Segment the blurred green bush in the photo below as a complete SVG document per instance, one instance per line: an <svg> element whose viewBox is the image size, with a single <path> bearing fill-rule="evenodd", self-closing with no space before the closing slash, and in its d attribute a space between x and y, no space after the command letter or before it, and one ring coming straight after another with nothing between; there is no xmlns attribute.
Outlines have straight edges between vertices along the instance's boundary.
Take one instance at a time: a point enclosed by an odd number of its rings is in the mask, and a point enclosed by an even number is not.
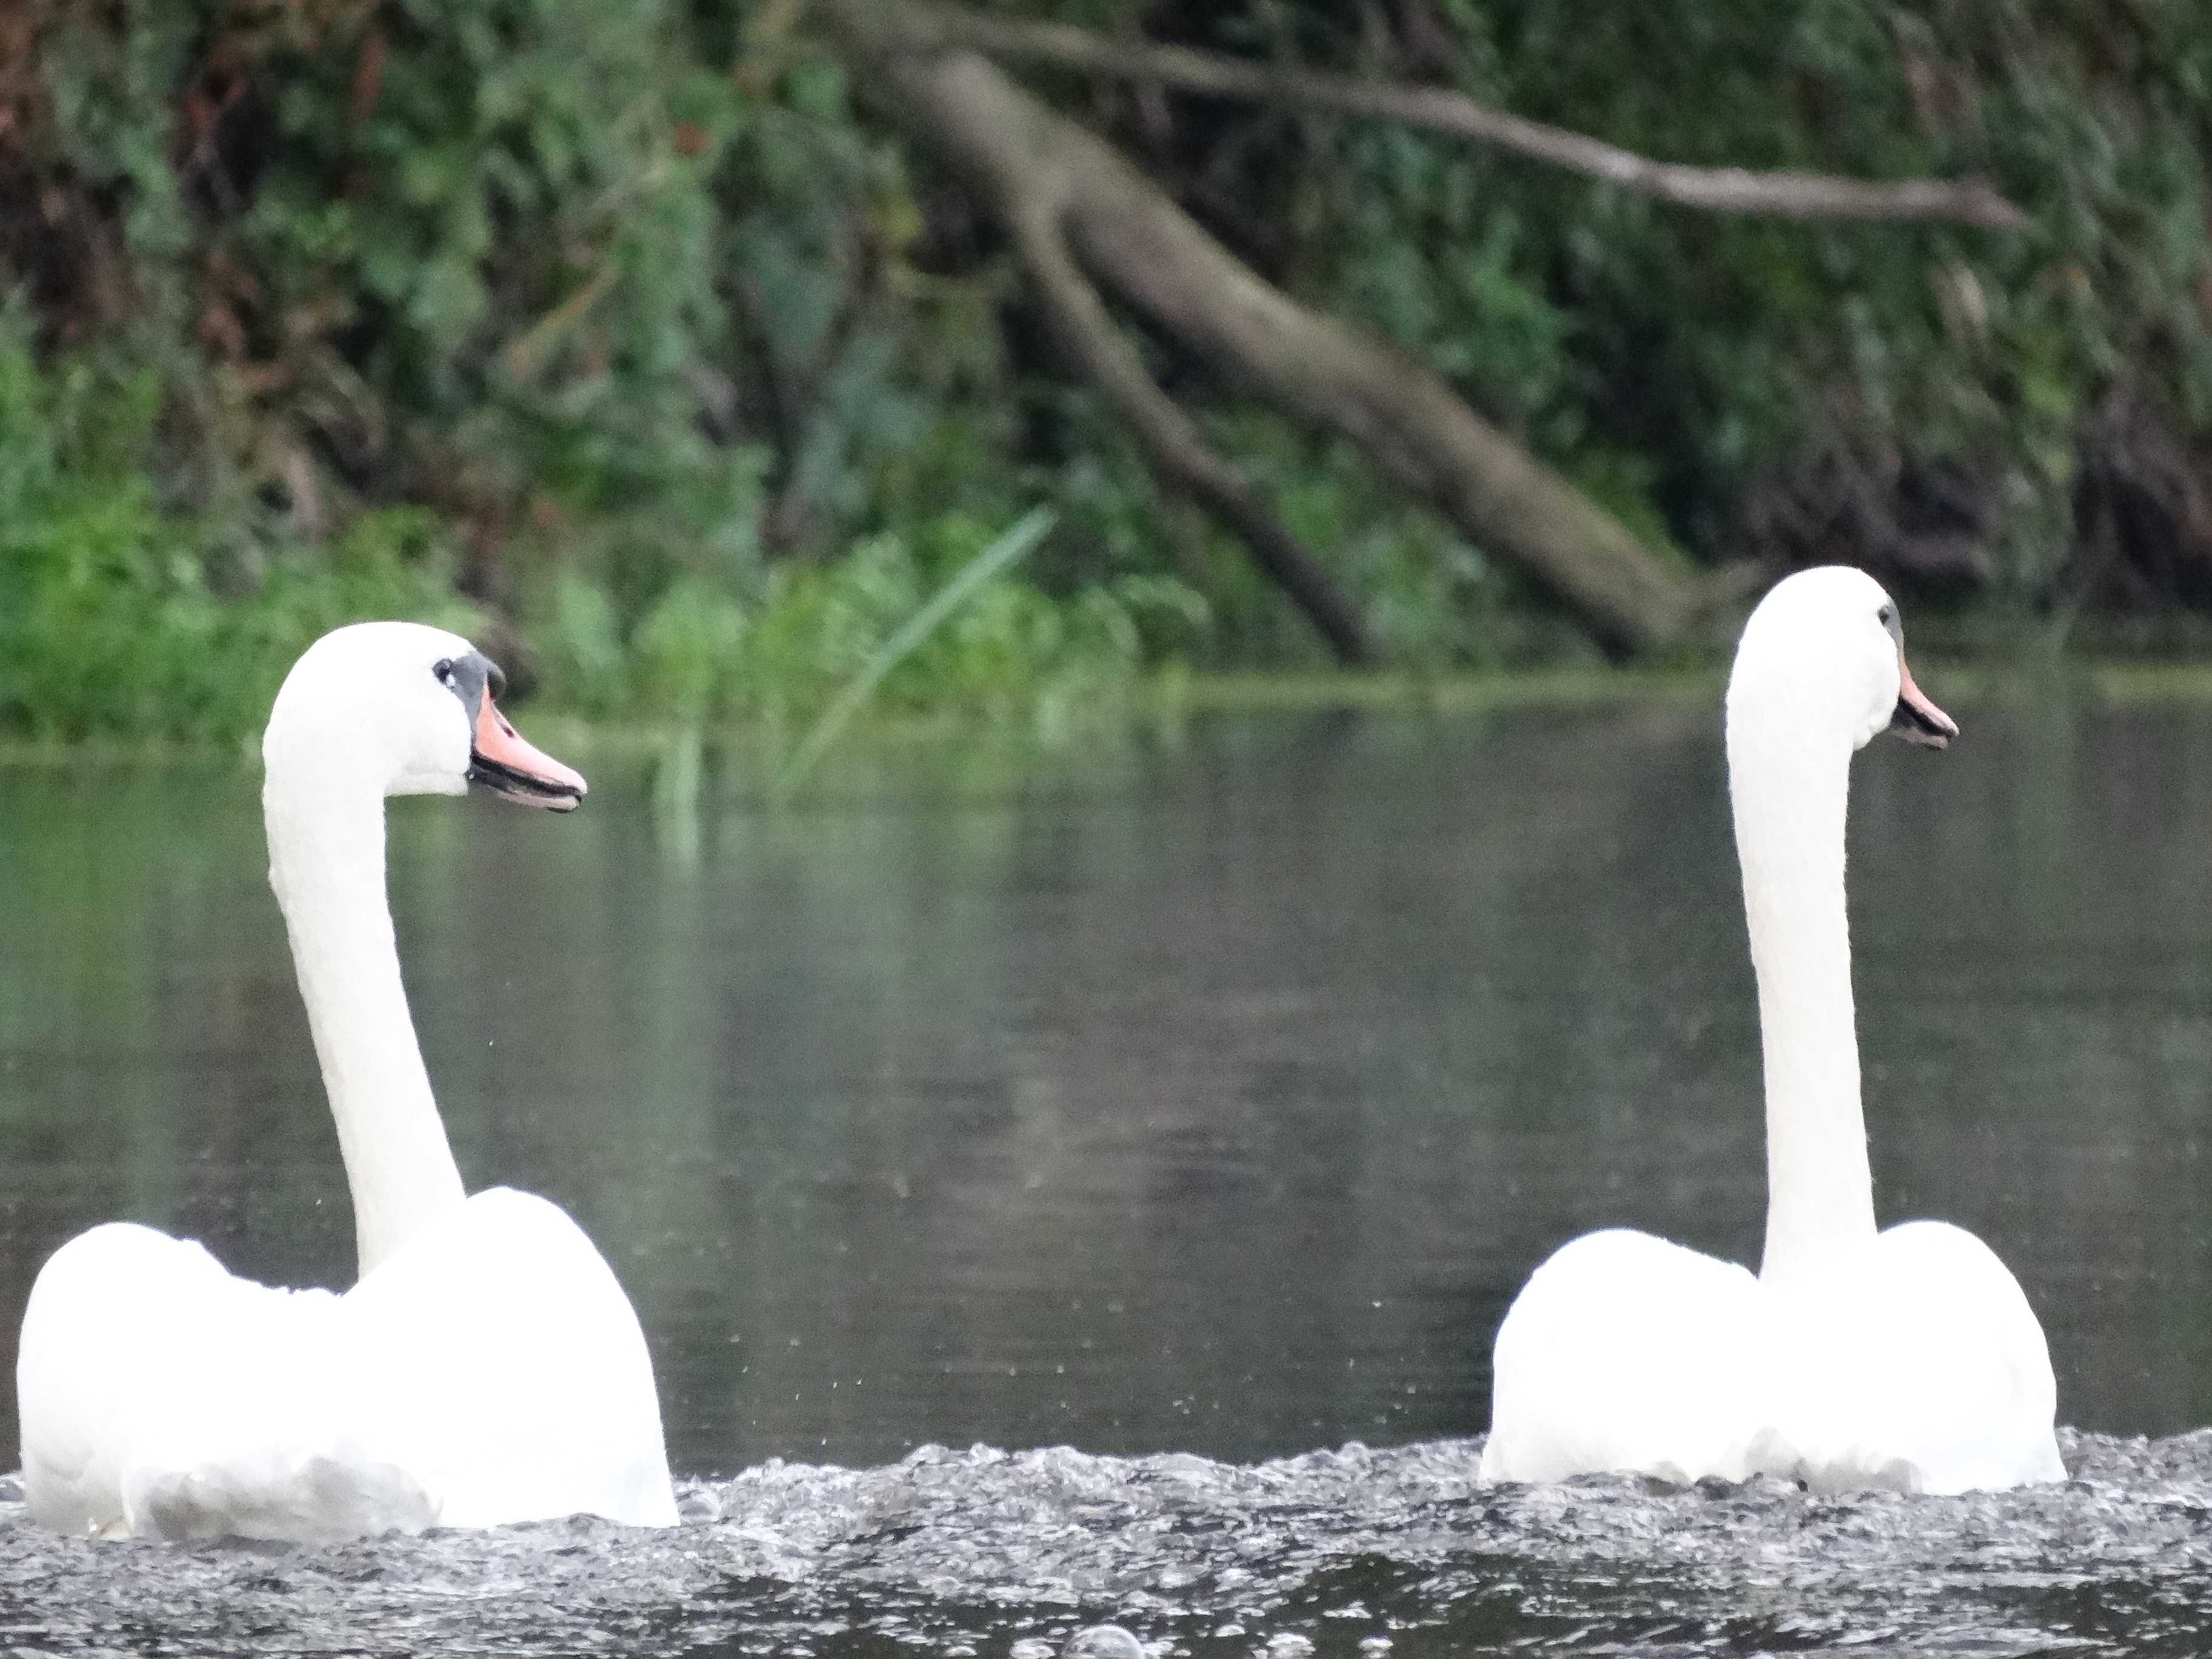
<svg viewBox="0 0 2212 1659"><path fill-rule="evenodd" d="M803 720L976 550L1040 500L1060 515L1051 543L899 665L885 698L1006 720L1072 720L1157 663L1302 665L1317 657L1301 625L1214 528L1157 495L1129 446L1053 352L1004 245L950 185L871 118L787 0L191 0L117 9L25 0L0 18L0 264L16 293L0 334L0 726L20 732L230 737L252 728L288 658L322 628L361 614L408 614L475 629L565 702L594 715ZM1235 0L1222 5L1037 0L997 9L1335 70L1450 83L1513 110L1674 160L1895 175L1984 173L2033 216L2026 234L1704 217L1433 135L1040 78L1036 83L1103 128L1272 280L1401 340L1644 537L1700 560L1849 558L2002 616L2145 614L2211 605L2212 272L2203 159L2212 141L2212 9L2105 0L1771 6L1752 1ZM1504 666L1588 649L1545 600L1346 455L1164 357L1158 367L1362 602L1395 662L1437 668Z"/></svg>

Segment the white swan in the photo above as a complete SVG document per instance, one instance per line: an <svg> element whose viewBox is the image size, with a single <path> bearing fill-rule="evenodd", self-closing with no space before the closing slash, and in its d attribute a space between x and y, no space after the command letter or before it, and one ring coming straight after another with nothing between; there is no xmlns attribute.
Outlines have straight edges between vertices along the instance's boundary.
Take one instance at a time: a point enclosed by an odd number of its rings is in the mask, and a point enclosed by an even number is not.
<svg viewBox="0 0 2212 1659"><path fill-rule="evenodd" d="M1726 736L1733 807L1762 1028L1768 1148L1768 1224L1760 1275L1633 1231L1603 1231L1571 1241L1538 1268L1510 1310L1495 1340L1492 1426L1481 1468L1487 1479L1543 1482L1599 1471L1638 1472L1678 1481L1776 1473L1827 1491L1868 1486L1946 1494L2064 1479L2054 1436L2055 1388L2044 1334L2011 1274L1985 1245L1959 1228L1925 1220L1875 1231L1854 1020L1844 884L1847 774L1853 752L1887 726L1940 748L1958 728L1918 690L1905 666L1896 609L1875 581L1852 568L1823 568L1789 577L1765 596L1743 631L1726 698Z"/></svg>
<svg viewBox="0 0 2212 1659"><path fill-rule="evenodd" d="M482 1526L587 1512L641 1526L676 1521L653 1377L636 1316L605 1262L568 1216L545 1200L501 1188L465 1197L410 1021L386 894L385 797L463 792L473 782L514 799L567 811L585 793L584 779L525 742L495 707L503 677L463 638L413 623L379 623L340 629L309 647L280 690L264 738L264 810L272 884L283 913L356 1209L360 1281L343 1295L273 1289L231 1276L201 1247L131 1223L102 1224L66 1243L41 1269L25 1313L17 1374L27 1505L45 1525L97 1536L241 1536L316 1541L398 1528Z"/></svg>

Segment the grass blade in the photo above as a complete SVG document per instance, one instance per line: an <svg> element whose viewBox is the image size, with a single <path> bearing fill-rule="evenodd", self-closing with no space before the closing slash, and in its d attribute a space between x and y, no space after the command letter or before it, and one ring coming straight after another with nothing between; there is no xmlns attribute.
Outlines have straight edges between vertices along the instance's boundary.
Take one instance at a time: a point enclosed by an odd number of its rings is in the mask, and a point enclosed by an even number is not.
<svg viewBox="0 0 2212 1659"><path fill-rule="evenodd" d="M1030 552L1052 528L1056 516L1049 507L1039 506L1024 517L972 559L876 650L861 670L811 726L777 778L775 793L778 799L787 799L809 774L890 672L917 648L978 589Z"/></svg>

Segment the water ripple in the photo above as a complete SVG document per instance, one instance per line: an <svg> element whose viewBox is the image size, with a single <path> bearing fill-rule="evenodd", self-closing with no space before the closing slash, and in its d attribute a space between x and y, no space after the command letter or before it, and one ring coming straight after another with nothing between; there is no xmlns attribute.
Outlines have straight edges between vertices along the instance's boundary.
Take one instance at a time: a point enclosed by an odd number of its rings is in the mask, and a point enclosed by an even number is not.
<svg viewBox="0 0 2212 1659"><path fill-rule="evenodd" d="M2057 1488L1954 1498L1812 1496L1778 1480L1685 1488L1609 1478L1548 1488L1479 1486L1477 1441L1343 1449L1243 1468L1180 1455L1115 1460L1066 1450L921 1449L894 1466L859 1471L772 1462L725 1482L687 1484L680 1528L652 1534L582 1521L313 1549L90 1545L30 1526L12 1489L0 1492L0 1647L40 1653L716 1654L931 1651L1136 1659L1136 1654L1412 1656L1555 1650L1654 1658L1763 1652L1943 1655L2198 1654L2212 1650L2212 1431L2158 1442L2063 1435L2071 1481Z"/></svg>

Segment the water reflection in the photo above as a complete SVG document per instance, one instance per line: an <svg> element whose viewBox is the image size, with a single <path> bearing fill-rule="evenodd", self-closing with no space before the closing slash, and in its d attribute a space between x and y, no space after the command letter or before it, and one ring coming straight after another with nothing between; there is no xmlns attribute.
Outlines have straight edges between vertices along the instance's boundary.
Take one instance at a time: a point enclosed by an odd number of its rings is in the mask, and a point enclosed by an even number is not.
<svg viewBox="0 0 2212 1659"><path fill-rule="evenodd" d="M1743 1258L1758 1249L1762 1199L1754 1030L1713 714L1701 708L1451 720L1285 719L1200 723L1179 743L1034 768L1018 782L948 781L941 756L850 765L781 813L708 756L688 826L656 822L647 775L599 765L587 810L562 822L482 801L405 803L394 815L394 900L417 1018L465 1174L544 1190L574 1212L625 1279L655 1348L676 1465L697 1475L783 1455L872 1466L927 1441L1258 1456L1472 1433L1486 1424L1489 1333L1533 1261L1576 1231L1620 1221ZM1851 884L1880 1212L1942 1215L1983 1233L2015 1267L2051 1335L2066 1422L2160 1434L2212 1419L2212 1210L2203 1161L2212 1048L2212 713L1968 708L1968 740L1941 758L1878 744L1859 767ZM45 1252L91 1220L128 1215L203 1237L240 1271L289 1281L344 1282L353 1231L276 910L264 885L254 778L210 769L0 775L0 1357Z"/></svg>

